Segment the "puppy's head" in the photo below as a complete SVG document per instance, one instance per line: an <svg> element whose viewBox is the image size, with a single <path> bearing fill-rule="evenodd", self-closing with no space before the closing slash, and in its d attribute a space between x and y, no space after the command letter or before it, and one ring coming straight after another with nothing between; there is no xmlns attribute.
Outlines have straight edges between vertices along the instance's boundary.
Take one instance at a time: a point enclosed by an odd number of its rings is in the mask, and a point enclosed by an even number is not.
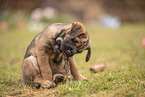
<svg viewBox="0 0 145 97"><path fill-rule="evenodd" d="M88 50L86 58L86 62L89 61L91 54L91 50L89 36L87 32L82 24L78 22L74 22L69 30L68 34L66 34L61 44L61 48L63 53L64 53L69 57L73 56L75 54L83 52L84 50Z"/></svg>

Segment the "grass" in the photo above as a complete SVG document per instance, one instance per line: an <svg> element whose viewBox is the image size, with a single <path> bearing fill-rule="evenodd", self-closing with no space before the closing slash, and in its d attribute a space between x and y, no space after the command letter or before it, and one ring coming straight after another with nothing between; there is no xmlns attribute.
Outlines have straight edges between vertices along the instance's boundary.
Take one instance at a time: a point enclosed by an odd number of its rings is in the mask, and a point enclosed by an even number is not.
<svg viewBox="0 0 145 97"><path fill-rule="evenodd" d="M62 84L55 88L51 89L38 89L32 88L28 86L23 85L21 69L21 65L25 51L28 45L33 38L38 32L30 32L24 29L23 30L15 28L11 28L6 31L0 31L0 89L0 96L51 96L49 97L58 96L67 96L65 97L76 96L80 97L83 96L89 96L93 97L100 96L123 96L127 97L138 96L145 97L145 48L142 47L141 42L145 34L145 24L123 24L120 28L116 29L103 28L96 25L86 25L86 29L87 29L90 35L92 43L92 55L90 61L86 64L85 59L86 52L84 52L75 56L78 67L80 71L84 76L88 78L88 81L73 81L71 85ZM103 63L108 67L103 71L95 74L90 72L89 68L97 64L101 64Z"/></svg>

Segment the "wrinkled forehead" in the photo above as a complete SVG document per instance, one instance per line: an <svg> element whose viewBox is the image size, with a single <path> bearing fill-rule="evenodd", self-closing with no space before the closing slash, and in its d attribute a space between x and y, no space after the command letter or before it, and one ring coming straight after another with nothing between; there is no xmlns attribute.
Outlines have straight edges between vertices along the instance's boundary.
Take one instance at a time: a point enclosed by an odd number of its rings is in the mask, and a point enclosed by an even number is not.
<svg viewBox="0 0 145 97"><path fill-rule="evenodd" d="M75 39L83 42L84 41L89 41L89 36L87 32L85 34L83 33L77 36Z"/></svg>
<svg viewBox="0 0 145 97"><path fill-rule="evenodd" d="M88 36L85 38L81 38L77 37L76 40L79 41L76 45L78 48L79 49L81 50L79 51L83 50L88 47L90 43L89 44L90 41Z"/></svg>

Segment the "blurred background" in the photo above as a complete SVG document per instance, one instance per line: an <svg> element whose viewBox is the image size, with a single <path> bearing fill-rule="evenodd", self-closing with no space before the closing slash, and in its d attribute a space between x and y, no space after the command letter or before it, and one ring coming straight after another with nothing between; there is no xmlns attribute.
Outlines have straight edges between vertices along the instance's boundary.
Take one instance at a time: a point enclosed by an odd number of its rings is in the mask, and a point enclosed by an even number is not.
<svg viewBox="0 0 145 97"><path fill-rule="evenodd" d="M145 97L145 31L145 0L0 0L0 97L15 96L38 96L42 95L42 97L51 96L51 94L58 97L63 96L76 95L79 97L84 95L84 97L92 95L94 97L100 97L97 95L101 95L101 97L107 96L132 97L136 96L139 97ZM78 82L78 84L74 85L75 83L69 87L63 85L62 87L54 88L53 91L47 91L41 90L35 91L35 89L30 90L29 87L25 87L21 84L22 82L22 75L21 66L25 52L29 44L35 36L43 30L47 25L58 22L63 23L71 23L75 21L79 21L82 22L89 33L90 36L92 53L91 58L89 62L85 62L86 50L82 53L75 56L76 61L78 68L82 74L90 80L90 82ZM106 69L102 72L95 74L89 73L89 68L98 64L106 64Z"/></svg>
<svg viewBox="0 0 145 97"><path fill-rule="evenodd" d="M42 30L43 27L47 25L55 22L59 22L70 23L74 21L80 21L84 23L91 24L98 24L107 27L113 28L117 28L123 23L130 22L132 23L141 22L145 21L145 1L143 0L92 0L34 0L0 0L0 29L2 30L6 30L12 27L16 27L20 29L24 29L26 28L31 31L38 30Z"/></svg>

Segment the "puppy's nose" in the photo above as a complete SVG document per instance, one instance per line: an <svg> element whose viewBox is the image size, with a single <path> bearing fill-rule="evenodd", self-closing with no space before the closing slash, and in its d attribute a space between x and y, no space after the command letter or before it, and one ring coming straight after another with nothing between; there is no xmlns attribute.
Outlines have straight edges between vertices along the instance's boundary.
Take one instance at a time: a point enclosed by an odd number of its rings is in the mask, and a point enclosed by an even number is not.
<svg viewBox="0 0 145 97"><path fill-rule="evenodd" d="M67 56L72 56L73 54L73 48L68 45L65 44L64 47L64 51Z"/></svg>
<svg viewBox="0 0 145 97"><path fill-rule="evenodd" d="M65 49L71 51L72 49L73 48L67 45L65 45Z"/></svg>

